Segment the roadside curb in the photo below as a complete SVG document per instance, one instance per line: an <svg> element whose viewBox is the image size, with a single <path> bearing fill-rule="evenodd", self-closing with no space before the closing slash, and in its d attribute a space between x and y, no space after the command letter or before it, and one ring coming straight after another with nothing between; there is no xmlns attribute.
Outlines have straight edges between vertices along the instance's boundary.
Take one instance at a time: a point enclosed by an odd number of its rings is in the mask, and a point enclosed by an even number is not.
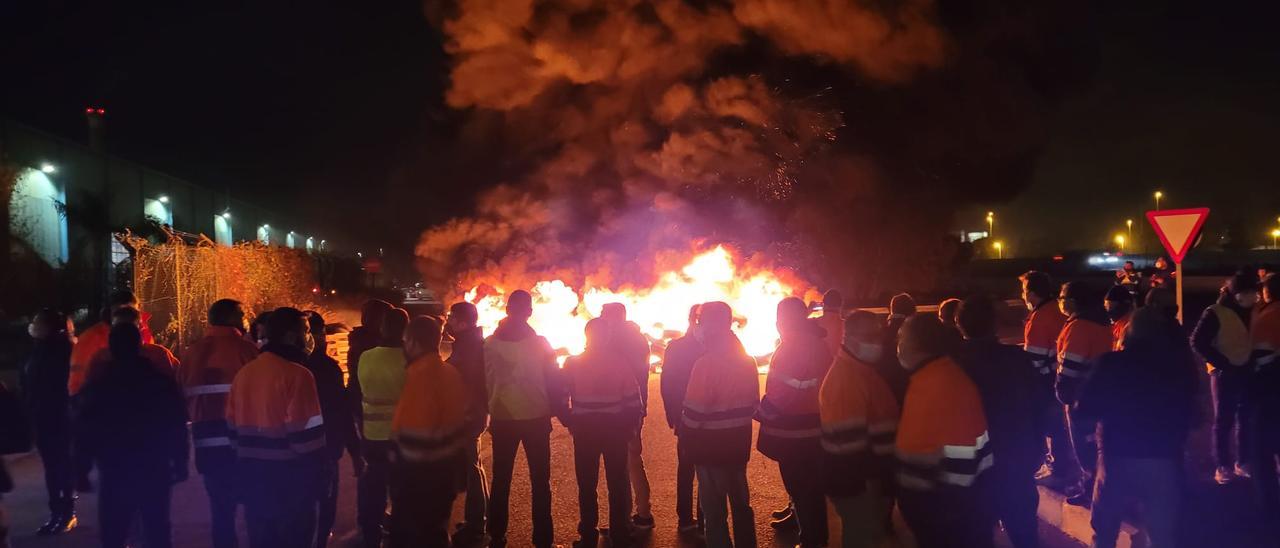
<svg viewBox="0 0 1280 548"><path fill-rule="evenodd" d="M1089 509L1068 504L1062 494L1044 487L1038 487L1040 493L1038 515L1040 519L1049 525L1058 529L1071 538L1090 546L1093 538L1093 532L1090 522L1091 513ZM1126 522L1122 525L1120 534L1116 544L1116 548L1146 548L1148 544L1138 529Z"/></svg>

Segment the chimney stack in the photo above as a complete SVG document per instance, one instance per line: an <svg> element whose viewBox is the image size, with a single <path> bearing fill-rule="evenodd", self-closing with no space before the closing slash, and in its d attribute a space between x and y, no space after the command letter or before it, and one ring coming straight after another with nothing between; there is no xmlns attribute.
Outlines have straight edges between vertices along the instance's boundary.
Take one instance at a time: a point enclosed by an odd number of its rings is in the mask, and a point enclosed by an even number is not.
<svg viewBox="0 0 1280 548"><path fill-rule="evenodd" d="M105 153L105 109L99 106L91 106L85 108L85 113L88 124L89 134L89 144L92 151L99 153Z"/></svg>

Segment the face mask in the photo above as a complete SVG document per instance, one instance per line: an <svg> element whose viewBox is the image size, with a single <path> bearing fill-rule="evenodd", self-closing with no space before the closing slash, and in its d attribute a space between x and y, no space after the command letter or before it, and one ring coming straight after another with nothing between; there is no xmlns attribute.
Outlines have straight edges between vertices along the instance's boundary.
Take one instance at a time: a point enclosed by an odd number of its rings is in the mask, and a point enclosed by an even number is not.
<svg viewBox="0 0 1280 548"><path fill-rule="evenodd" d="M1235 295L1235 300L1241 307L1250 308L1257 304L1258 300L1258 294L1255 292L1243 292Z"/></svg>
<svg viewBox="0 0 1280 548"><path fill-rule="evenodd" d="M307 332L304 337L303 346L306 353L310 354L314 351L316 346L316 342L310 332Z"/></svg>
<svg viewBox="0 0 1280 548"><path fill-rule="evenodd" d="M925 364L923 363L932 356L924 355L913 346L909 345L900 344L897 352L899 361L903 368L909 371L913 371Z"/></svg>
<svg viewBox="0 0 1280 548"><path fill-rule="evenodd" d="M883 348L882 344L864 343L861 342L852 347L852 354L861 361L867 363L873 363L879 361L883 354Z"/></svg>
<svg viewBox="0 0 1280 548"><path fill-rule="evenodd" d="M28 335L34 339L42 339L45 335L41 329L39 329L34 323L28 325Z"/></svg>

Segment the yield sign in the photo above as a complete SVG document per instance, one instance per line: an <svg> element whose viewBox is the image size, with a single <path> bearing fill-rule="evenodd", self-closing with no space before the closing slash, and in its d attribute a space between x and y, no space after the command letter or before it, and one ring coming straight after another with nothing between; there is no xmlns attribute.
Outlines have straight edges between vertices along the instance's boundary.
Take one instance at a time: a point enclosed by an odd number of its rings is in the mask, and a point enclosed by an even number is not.
<svg viewBox="0 0 1280 548"><path fill-rule="evenodd" d="M1190 248L1209 213L1209 208L1191 208L1185 209L1148 211L1146 215L1165 248L1169 253L1175 263L1180 264Z"/></svg>

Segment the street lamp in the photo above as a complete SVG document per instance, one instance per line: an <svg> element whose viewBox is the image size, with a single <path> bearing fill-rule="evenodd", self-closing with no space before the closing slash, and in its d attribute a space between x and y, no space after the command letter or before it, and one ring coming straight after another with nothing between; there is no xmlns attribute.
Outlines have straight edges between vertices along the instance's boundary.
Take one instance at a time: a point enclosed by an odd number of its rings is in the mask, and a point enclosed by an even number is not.
<svg viewBox="0 0 1280 548"><path fill-rule="evenodd" d="M1128 237L1131 241L1132 239L1132 227L1133 223L1132 219L1128 219L1127 218L1126 223L1128 233Z"/></svg>
<svg viewBox="0 0 1280 548"><path fill-rule="evenodd" d="M1160 209L1160 201L1164 195L1161 191L1155 191L1154 194L1155 204L1155 208L1158 212Z"/></svg>
<svg viewBox="0 0 1280 548"><path fill-rule="evenodd" d="M992 237L994 234L994 212L988 211L986 217L986 221L988 222L989 228L988 233L988 237Z"/></svg>
<svg viewBox="0 0 1280 548"><path fill-rule="evenodd" d="M1125 251L1126 236L1118 234L1113 238L1118 247L1121 252Z"/></svg>
<svg viewBox="0 0 1280 548"><path fill-rule="evenodd" d="M1280 237L1280 229L1273 229L1270 233L1273 239L1273 250L1278 248L1277 246L1277 242Z"/></svg>
<svg viewBox="0 0 1280 548"><path fill-rule="evenodd" d="M1001 241L997 241L993 243L993 248L997 251L999 260L1003 258L1003 246Z"/></svg>

